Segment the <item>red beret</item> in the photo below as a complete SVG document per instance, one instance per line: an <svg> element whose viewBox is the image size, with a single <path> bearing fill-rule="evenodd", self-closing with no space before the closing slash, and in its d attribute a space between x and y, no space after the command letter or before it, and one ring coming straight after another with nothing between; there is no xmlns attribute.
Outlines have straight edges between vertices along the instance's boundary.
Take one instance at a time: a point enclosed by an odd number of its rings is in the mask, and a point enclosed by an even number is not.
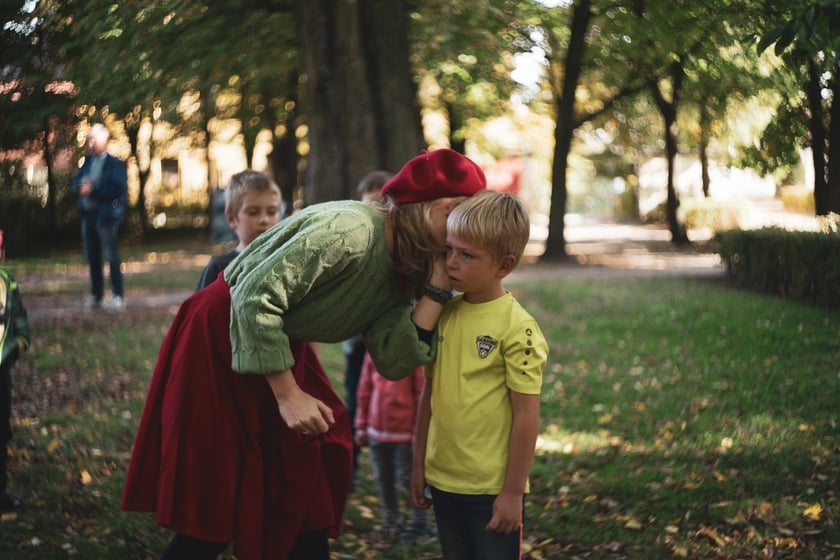
<svg viewBox="0 0 840 560"><path fill-rule="evenodd" d="M471 196L477 192L486 188L485 175L479 166L463 155L453 150L445 148L423 153L409 160L398 173L391 178L384 186L381 193L383 197L389 194L397 204L413 203L448 197Z"/></svg>

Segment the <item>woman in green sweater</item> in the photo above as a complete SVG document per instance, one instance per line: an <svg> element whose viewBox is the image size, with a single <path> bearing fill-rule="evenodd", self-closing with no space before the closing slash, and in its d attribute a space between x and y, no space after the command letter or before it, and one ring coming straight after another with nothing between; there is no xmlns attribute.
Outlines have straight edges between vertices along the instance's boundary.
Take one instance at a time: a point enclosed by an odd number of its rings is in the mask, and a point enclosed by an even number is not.
<svg viewBox="0 0 840 560"><path fill-rule="evenodd" d="M338 536L350 481L352 439L346 411L308 342L341 342L360 331L379 372L392 379L402 378L434 356L433 330L451 288L443 266L446 216L458 203L485 187L484 173L474 162L452 150L440 149L413 158L382 189L383 202L340 201L314 205L286 219L254 240L225 270L224 276L183 302L161 347L126 477L122 506L127 511L155 511L158 524L176 532L162 558L214 558L232 542L239 560L287 559L328 560L328 538Z"/></svg>

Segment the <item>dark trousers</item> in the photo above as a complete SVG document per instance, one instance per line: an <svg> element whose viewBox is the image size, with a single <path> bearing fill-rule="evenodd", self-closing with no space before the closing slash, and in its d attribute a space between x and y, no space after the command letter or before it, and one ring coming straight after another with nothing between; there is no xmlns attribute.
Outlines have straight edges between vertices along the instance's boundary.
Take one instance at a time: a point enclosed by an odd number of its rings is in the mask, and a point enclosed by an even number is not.
<svg viewBox="0 0 840 560"><path fill-rule="evenodd" d="M345 358L345 387L346 391L345 400L345 404L350 420L351 429L355 431L355 421L357 406L357 390L366 351L365 344L360 336L357 336L344 342L343 346L343 350ZM358 469L358 458L360 450L354 439L353 448L352 479L352 484L355 484L355 480Z"/></svg>
<svg viewBox="0 0 840 560"><path fill-rule="evenodd" d="M214 560L227 549L228 543L220 543L200 540L177 533L170 542L160 559L161 560ZM287 560L330 560L329 545L326 530L300 534Z"/></svg>
<svg viewBox="0 0 840 560"><path fill-rule="evenodd" d="M450 493L431 487L433 506L444 560L518 560L521 556L522 530L512 533L499 533L488 531L486 527L493 515L493 507L496 495L467 495ZM524 516L524 496L523 498L523 518Z"/></svg>
<svg viewBox="0 0 840 560"><path fill-rule="evenodd" d="M85 257L89 266L91 285L91 293L98 301L102 300L104 292L104 275L103 271L104 261L108 262L112 292L114 296L123 296L123 277L121 269L121 262L117 247L120 223L116 222L104 224L98 223L95 215L83 215L81 219L81 233Z"/></svg>
<svg viewBox="0 0 840 560"><path fill-rule="evenodd" d="M11 366L0 366L0 494L2 494L7 490L8 478L7 472L8 454L7 446L12 437L11 426Z"/></svg>

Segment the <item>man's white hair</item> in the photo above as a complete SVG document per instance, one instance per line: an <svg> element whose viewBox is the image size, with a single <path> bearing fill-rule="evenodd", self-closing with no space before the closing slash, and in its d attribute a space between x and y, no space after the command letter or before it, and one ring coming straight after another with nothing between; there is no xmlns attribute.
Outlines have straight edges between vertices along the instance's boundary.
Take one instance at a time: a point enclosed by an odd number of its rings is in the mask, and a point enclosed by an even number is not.
<svg viewBox="0 0 840 560"><path fill-rule="evenodd" d="M110 139L110 132L106 126L100 123L96 123L91 126L91 128L89 132L89 136L97 139L106 140Z"/></svg>

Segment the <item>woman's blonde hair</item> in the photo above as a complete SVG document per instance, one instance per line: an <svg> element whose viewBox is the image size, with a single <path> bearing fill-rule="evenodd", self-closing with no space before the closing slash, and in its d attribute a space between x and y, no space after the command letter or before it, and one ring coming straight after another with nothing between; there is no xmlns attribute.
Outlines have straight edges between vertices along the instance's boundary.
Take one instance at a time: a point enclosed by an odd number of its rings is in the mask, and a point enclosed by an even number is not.
<svg viewBox="0 0 840 560"><path fill-rule="evenodd" d="M430 212L435 200L415 203L396 204L390 196L385 196L384 204L393 228L394 242L394 260L395 270L398 275L408 279L418 298L425 283L430 279L433 261L442 250L435 246L429 224Z"/></svg>
<svg viewBox="0 0 840 560"><path fill-rule="evenodd" d="M242 206L245 194L249 192L263 192L270 191L281 197L281 192L278 186L264 173L248 169L235 174L231 178L230 183L226 190L225 217L230 220L236 217Z"/></svg>

